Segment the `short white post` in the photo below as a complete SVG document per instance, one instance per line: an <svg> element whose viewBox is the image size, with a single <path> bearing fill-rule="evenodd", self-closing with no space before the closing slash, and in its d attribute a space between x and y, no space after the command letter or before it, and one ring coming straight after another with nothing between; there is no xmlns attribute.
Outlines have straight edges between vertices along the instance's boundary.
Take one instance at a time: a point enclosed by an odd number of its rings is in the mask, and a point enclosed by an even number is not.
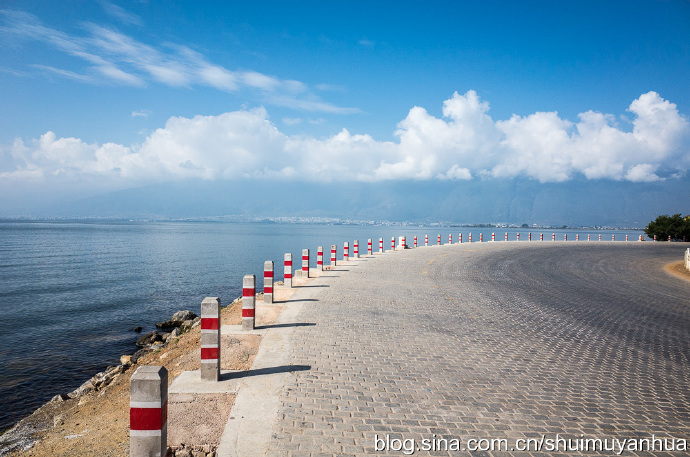
<svg viewBox="0 0 690 457"><path fill-rule="evenodd" d="M428 246L428 235L425 235L425 246Z"/></svg>
<svg viewBox="0 0 690 457"><path fill-rule="evenodd" d="M612 241L615 241L615 234L612 234Z"/></svg>
<svg viewBox="0 0 690 457"><path fill-rule="evenodd" d="M317 271L323 271L323 247L318 245L317 250Z"/></svg>
<svg viewBox="0 0 690 457"><path fill-rule="evenodd" d="M143 365L138 367L130 379L130 409L129 413L130 425L130 457L165 456L167 451L167 420L168 398L168 372L164 366Z"/></svg>
<svg viewBox="0 0 690 457"><path fill-rule="evenodd" d="M506 232L505 234L504 241L508 241L508 233Z"/></svg>
<svg viewBox="0 0 690 457"><path fill-rule="evenodd" d="M493 242L495 242L495 233L492 233L491 240Z"/></svg>
<svg viewBox="0 0 690 457"><path fill-rule="evenodd" d="M448 240L448 244L451 245L452 245L452 234L449 234Z"/></svg>
<svg viewBox="0 0 690 457"><path fill-rule="evenodd" d="M480 237L479 242L482 243L483 241L483 233L480 233Z"/></svg>
<svg viewBox="0 0 690 457"><path fill-rule="evenodd" d="M529 232L528 235L528 241L531 241L532 236L531 238L531 232Z"/></svg>
<svg viewBox="0 0 690 457"><path fill-rule="evenodd" d="M416 235L414 237L414 248L417 248L418 246L418 239Z"/></svg>
<svg viewBox="0 0 690 457"><path fill-rule="evenodd" d="M600 233L598 236L598 241L601 241L602 240L602 236Z"/></svg>
<svg viewBox="0 0 690 457"><path fill-rule="evenodd" d="M472 243L472 233L470 232L468 236L468 242L471 243Z"/></svg>
<svg viewBox="0 0 690 457"><path fill-rule="evenodd" d="M579 234L576 234L576 241L579 241Z"/></svg>
<svg viewBox="0 0 690 457"><path fill-rule="evenodd" d="M309 276L310 250L308 249L303 249L302 252L302 277L305 278L309 278Z"/></svg>
<svg viewBox="0 0 690 457"><path fill-rule="evenodd" d="M263 292L264 294L263 299L264 303L273 304L273 296L274 274L274 261L265 261L264 266L264 277Z"/></svg>
<svg viewBox="0 0 690 457"><path fill-rule="evenodd" d="M284 283L286 287L292 288L292 274L293 270L292 263L293 262L292 253L284 253Z"/></svg>
<svg viewBox="0 0 690 457"><path fill-rule="evenodd" d="M384 241L383 238L379 238L379 253L383 253L384 252L384 248L383 245Z"/></svg>
<svg viewBox="0 0 690 457"><path fill-rule="evenodd" d="M335 267L337 262L337 246L335 245L331 245L331 267Z"/></svg>
<svg viewBox="0 0 690 457"><path fill-rule="evenodd" d="M628 240L629 242L628 235L627 233L625 237L626 239L625 238L626 243Z"/></svg>
<svg viewBox="0 0 690 457"><path fill-rule="evenodd" d="M359 244L358 240L354 240L353 247L353 258L359 258Z"/></svg>
<svg viewBox="0 0 690 457"><path fill-rule="evenodd" d="M587 241L591 241L590 236L590 234L588 234L587 237Z"/></svg>
<svg viewBox="0 0 690 457"><path fill-rule="evenodd" d="M201 360L200 375L202 380L219 382L220 376L220 344L221 338L220 327L220 315L221 303L219 297L206 297L201 304L201 335L200 339L201 353Z"/></svg>
<svg viewBox="0 0 690 457"><path fill-rule="evenodd" d="M541 233L540 236L540 241L543 241L543 233Z"/></svg>
<svg viewBox="0 0 690 457"><path fill-rule="evenodd" d="M459 233L458 244L462 244L462 233Z"/></svg>
<svg viewBox="0 0 690 457"><path fill-rule="evenodd" d="M564 234L564 241L567 241L567 234L568 233Z"/></svg>
<svg viewBox="0 0 690 457"><path fill-rule="evenodd" d="M437 245L441 245L441 236L442 235L438 234L437 239Z"/></svg>
<svg viewBox="0 0 690 457"><path fill-rule="evenodd" d="M373 251L372 246L372 239L368 239L367 246L367 255L371 256Z"/></svg>
<svg viewBox="0 0 690 457"><path fill-rule="evenodd" d="M255 290L256 280L255 275L246 275L243 277L242 322L242 326L243 330L253 330L255 327Z"/></svg>
<svg viewBox="0 0 690 457"><path fill-rule="evenodd" d="M343 259L344 261L348 261L349 259L349 242L344 242Z"/></svg>
<svg viewBox="0 0 690 457"><path fill-rule="evenodd" d="M520 239L520 235L519 231L516 235L516 241L519 241Z"/></svg>
<svg viewBox="0 0 690 457"><path fill-rule="evenodd" d="M395 250L395 237L392 237L391 242L391 250Z"/></svg>

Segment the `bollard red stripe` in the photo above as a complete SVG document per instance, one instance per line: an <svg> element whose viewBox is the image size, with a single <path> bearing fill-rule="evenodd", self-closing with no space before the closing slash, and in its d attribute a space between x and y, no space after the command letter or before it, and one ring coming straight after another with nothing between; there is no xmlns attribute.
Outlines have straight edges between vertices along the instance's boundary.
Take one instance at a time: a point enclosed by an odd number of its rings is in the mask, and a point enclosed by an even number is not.
<svg viewBox="0 0 690 457"><path fill-rule="evenodd" d="M201 321L201 329L204 330L215 330L219 329L219 319L217 318L202 318Z"/></svg>
<svg viewBox="0 0 690 457"><path fill-rule="evenodd" d="M254 311L256 311L252 308L243 308L242 311L242 316L243 318L247 317L251 318L254 317Z"/></svg>
<svg viewBox="0 0 690 457"><path fill-rule="evenodd" d="M269 287L267 286L265 287L264 288L264 294L272 294L273 292L273 287Z"/></svg>
<svg viewBox="0 0 690 457"><path fill-rule="evenodd" d="M217 359L219 358L219 348L203 348L202 346L201 351L201 358L202 360Z"/></svg>
<svg viewBox="0 0 690 457"><path fill-rule="evenodd" d="M292 274L290 273L285 273L284 276L285 279L290 279L292 278Z"/></svg>
<svg viewBox="0 0 690 457"><path fill-rule="evenodd" d="M255 289L251 288L243 288L243 297L254 297L255 295Z"/></svg>
<svg viewBox="0 0 690 457"><path fill-rule="evenodd" d="M303 261L307 261L309 260L309 256L303 256L302 259Z"/></svg>
<svg viewBox="0 0 690 457"><path fill-rule="evenodd" d="M274 272L273 270L265 270L264 273L264 278L273 278Z"/></svg>
<svg viewBox="0 0 690 457"><path fill-rule="evenodd" d="M292 260L288 260L286 261L285 262L285 266L292 266Z"/></svg>
<svg viewBox="0 0 690 457"><path fill-rule="evenodd" d="M130 408L130 430L149 431L161 430L163 425L167 422L167 400L162 408Z"/></svg>

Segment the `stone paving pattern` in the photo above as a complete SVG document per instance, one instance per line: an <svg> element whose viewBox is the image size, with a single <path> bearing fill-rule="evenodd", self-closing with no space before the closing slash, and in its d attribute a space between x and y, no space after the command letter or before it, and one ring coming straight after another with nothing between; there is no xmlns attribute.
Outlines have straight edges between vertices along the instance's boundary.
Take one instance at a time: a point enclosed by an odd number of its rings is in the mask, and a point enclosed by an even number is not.
<svg viewBox="0 0 690 457"><path fill-rule="evenodd" d="M421 439L428 438L467 438L510 439L560 435L572 438L613 438L658 437L690 439L690 283L665 274L663 264L682 258L683 245L671 243L536 242L532 241L423 247L352 261L304 307L300 320L317 325L299 327L294 335L292 364L312 366L310 370L294 373L281 398L280 422L275 424L269 455L282 456L406 455L402 452L374 452L374 436ZM505 451L472 452L476 455L614 455L610 452L516 452ZM417 452L413 455L471 455L467 452ZM688 455L684 452L666 453L627 452L623 455Z"/></svg>

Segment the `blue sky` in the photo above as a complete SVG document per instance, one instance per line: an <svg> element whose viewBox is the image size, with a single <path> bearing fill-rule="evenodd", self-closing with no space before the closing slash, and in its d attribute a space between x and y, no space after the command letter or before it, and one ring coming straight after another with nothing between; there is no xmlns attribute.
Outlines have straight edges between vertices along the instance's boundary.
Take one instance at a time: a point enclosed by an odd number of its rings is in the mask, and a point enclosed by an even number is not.
<svg viewBox="0 0 690 457"><path fill-rule="evenodd" d="M542 183L567 182L575 179L650 182L685 179L690 162L690 1L615 2L246 2L68 1L3 1L0 5L0 169L1 206L17 208L44 195L86 196L143 185L192 179L226 180L238 177L264 179L374 182L403 180L432 181L528 178Z"/></svg>

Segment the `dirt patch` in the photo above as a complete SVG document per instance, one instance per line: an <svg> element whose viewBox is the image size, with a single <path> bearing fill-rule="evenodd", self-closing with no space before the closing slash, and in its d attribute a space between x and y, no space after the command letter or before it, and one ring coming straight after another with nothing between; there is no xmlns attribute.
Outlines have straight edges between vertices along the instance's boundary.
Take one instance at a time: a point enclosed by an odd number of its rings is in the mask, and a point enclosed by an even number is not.
<svg viewBox="0 0 690 457"><path fill-rule="evenodd" d="M667 264L664 268L666 272L672 275L688 281L690 281L690 271L686 269L684 265L684 261L678 261L680 262L675 262Z"/></svg>
<svg viewBox="0 0 690 457"><path fill-rule="evenodd" d="M74 399L54 400L45 405L21 422L29 444L34 439L39 438L29 449L9 452L8 456L19 456L90 457L96 455L103 457L116 456L121 457L129 455L129 390L130 378L138 365L164 365L169 373L169 384L184 371L200 370L200 328L197 326L173 341L162 349L145 355L136 364L117 376L108 386ZM234 394L186 394L189 396L170 398L169 422L170 444L182 443L193 445L192 449L207 450L214 449L221 435L234 401ZM221 368L225 370L246 370L250 369L262 338L258 335L228 335L221 338ZM282 305L265 305L257 300L257 325L271 325L282 308ZM241 299L222 309L221 314L221 324L241 323ZM219 419L214 423L209 422L208 418L213 416Z"/></svg>

